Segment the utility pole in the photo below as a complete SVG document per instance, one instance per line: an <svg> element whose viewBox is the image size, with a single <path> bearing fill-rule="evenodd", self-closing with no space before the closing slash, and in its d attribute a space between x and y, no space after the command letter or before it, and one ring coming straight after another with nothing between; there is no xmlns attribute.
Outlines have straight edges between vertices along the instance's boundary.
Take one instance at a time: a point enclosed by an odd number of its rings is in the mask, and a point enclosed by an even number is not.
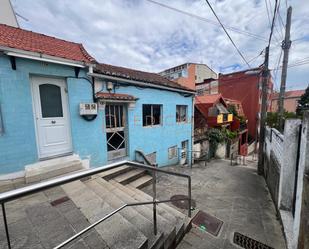
<svg viewBox="0 0 309 249"><path fill-rule="evenodd" d="M260 126L259 143L259 147L258 168L258 174L263 176L264 172L264 153L265 133L265 129L267 110L267 97L268 87L269 71L268 67L269 63L269 45L268 45L265 50L265 54L264 65L262 73L262 100L260 116Z"/></svg>
<svg viewBox="0 0 309 249"><path fill-rule="evenodd" d="M280 92L278 102L278 106L279 130L283 132L284 119L283 121L284 107L284 102L286 83L287 74L287 70L289 55L289 50L291 45L290 36L291 19L292 11L292 7L290 6L287 11L286 27L285 32L285 38L283 42L282 40L282 48L284 52L282 70L281 79Z"/></svg>

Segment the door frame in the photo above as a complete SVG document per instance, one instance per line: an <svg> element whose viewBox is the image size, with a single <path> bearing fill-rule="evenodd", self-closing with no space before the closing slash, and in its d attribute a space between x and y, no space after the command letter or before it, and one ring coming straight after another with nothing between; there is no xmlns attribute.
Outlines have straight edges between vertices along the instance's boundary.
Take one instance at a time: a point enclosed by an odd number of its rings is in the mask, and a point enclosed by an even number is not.
<svg viewBox="0 0 309 249"><path fill-rule="evenodd" d="M29 77L30 87L31 93L32 107L34 124L36 143L37 150L38 160L46 160L50 159L64 156L68 155L73 154L73 145L71 127L71 116L69 106L69 98L68 93L65 98L65 103L62 103L62 105L66 105L67 119L67 124L69 139L70 147L70 151L57 154L58 155L42 156L40 149L40 144L38 127L37 120L37 110L35 101L39 101L35 97L39 97L35 92L35 79L41 79L39 78L47 79L58 80L63 83L66 93L67 91L67 83L65 79L66 78L60 77L41 75L35 75L31 74Z"/></svg>
<svg viewBox="0 0 309 249"><path fill-rule="evenodd" d="M129 154L129 150L128 145L129 145L128 141L129 137L128 132L128 107L127 103L119 102L106 102L104 108L104 123L105 131L106 145L107 161L112 161L116 160L120 158L127 157ZM123 107L123 111L124 125L125 125L123 130L124 134L124 141L125 147L123 150L125 153L126 154L122 155L116 157L110 158L110 155L113 153L108 151L107 137L107 133L110 132L116 131L119 129L117 128L107 128L106 125L106 114L105 116L107 106L110 106L108 105L113 106L117 105Z"/></svg>

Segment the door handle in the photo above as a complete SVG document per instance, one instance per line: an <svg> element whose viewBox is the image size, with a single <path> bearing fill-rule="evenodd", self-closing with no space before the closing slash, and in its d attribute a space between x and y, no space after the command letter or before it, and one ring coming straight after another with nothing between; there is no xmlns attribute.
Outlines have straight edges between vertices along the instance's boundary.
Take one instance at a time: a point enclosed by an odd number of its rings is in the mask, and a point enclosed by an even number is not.
<svg viewBox="0 0 309 249"><path fill-rule="evenodd" d="M57 122L54 120L52 120L51 123L54 124Z"/></svg>

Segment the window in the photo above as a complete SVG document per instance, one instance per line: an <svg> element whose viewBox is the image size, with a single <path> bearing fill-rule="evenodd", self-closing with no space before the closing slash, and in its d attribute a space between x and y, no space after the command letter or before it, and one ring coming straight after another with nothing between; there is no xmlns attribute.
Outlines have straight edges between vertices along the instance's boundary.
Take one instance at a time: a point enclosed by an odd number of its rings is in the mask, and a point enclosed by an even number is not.
<svg viewBox="0 0 309 249"><path fill-rule="evenodd" d="M187 120L187 105L177 105L176 108L176 122L178 123L182 122L186 122Z"/></svg>
<svg viewBox="0 0 309 249"><path fill-rule="evenodd" d="M62 103L61 96L61 88L58 86L50 84L43 84L39 86L40 97L41 105L42 118L61 117L63 117Z"/></svg>
<svg viewBox="0 0 309 249"><path fill-rule="evenodd" d="M118 128L123 127L125 126L124 117L123 105L106 105L105 110L105 114L106 128Z"/></svg>
<svg viewBox="0 0 309 249"><path fill-rule="evenodd" d="M173 159L173 158L177 157L177 145L173 146L168 148L168 157L169 159Z"/></svg>
<svg viewBox="0 0 309 249"><path fill-rule="evenodd" d="M162 116L161 112L162 106L160 105L152 105L146 104L144 105L143 106L143 126L148 126L161 125L162 123Z"/></svg>

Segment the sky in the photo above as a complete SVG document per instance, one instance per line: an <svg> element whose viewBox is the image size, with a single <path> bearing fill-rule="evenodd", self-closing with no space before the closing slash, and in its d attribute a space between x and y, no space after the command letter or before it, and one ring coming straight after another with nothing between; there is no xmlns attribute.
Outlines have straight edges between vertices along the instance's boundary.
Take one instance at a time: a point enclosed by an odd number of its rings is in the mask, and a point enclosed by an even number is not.
<svg viewBox="0 0 309 249"><path fill-rule="evenodd" d="M58 0L11 0L15 11L23 18L18 17L19 24L22 28L83 44L89 53L100 62L151 72L158 72L171 67L188 62L205 63L218 73L225 73L248 69L247 65L235 49L218 23L206 2L201 0ZM224 25L237 46L252 68L261 65L264 59L263 51L266 46L270 31L270 23L268 15L272 18L275 0L208 0ZM282 63L283 53L279 64L281 48L281 42L284 38L284 27L286 20L287 7L291 5L293 9L292 16L291 38L292 42L289 57L289 65L294 67L288 67L287 90L306 88L309 83L309 0L281 0L273 37L270 49L270 69L278 68ZM279 90L281 75L281 70L272 70L272 75L275 82L275 88ZM166 5L190 14L168 9ZM295 66L292 64L304 62L307 64ZM154 3L153 1L163 4L164 6Z"/></svg>

